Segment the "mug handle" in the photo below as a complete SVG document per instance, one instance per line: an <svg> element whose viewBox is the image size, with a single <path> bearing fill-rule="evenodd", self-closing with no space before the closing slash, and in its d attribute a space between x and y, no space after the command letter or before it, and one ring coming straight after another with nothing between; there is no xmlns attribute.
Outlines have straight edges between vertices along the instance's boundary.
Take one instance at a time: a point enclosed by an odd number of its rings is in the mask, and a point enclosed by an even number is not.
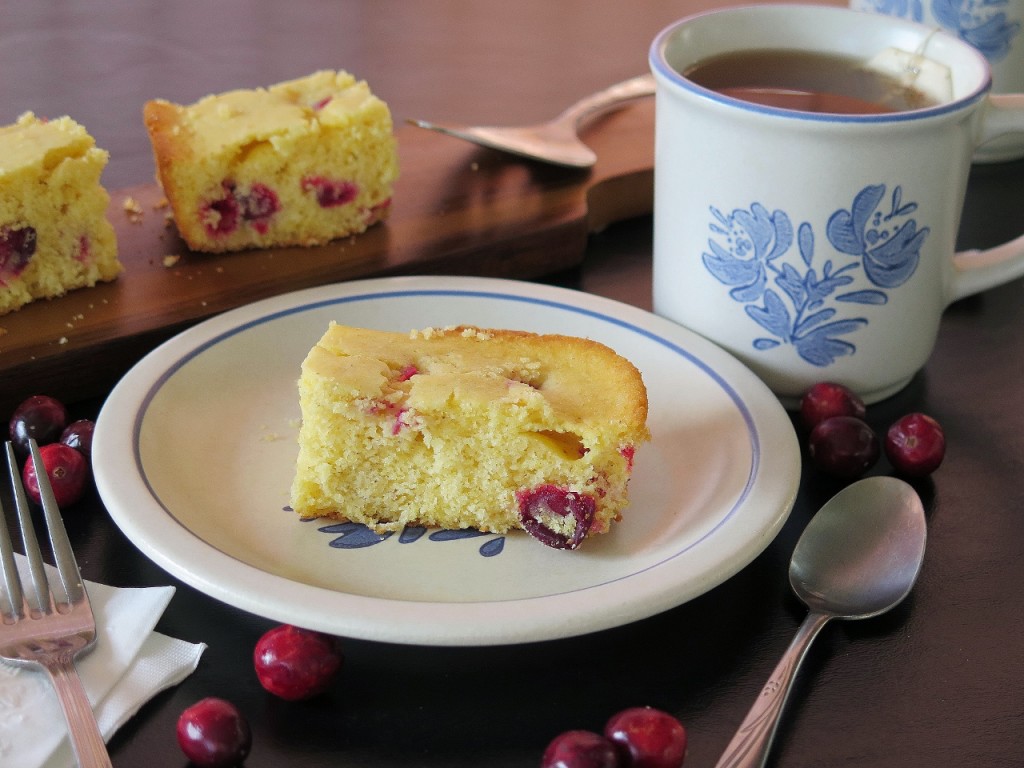
<svg viewBox="0 0 1024 768"><path fill-rule="evenodd" d="M955 272L949 303L1008 282L1024 275L1024 235L989 249L975 249L954 254ZM988 98L988 103L979 138L980 145L1005 133L1024 132L1024 94L991 94Z"/></svg>

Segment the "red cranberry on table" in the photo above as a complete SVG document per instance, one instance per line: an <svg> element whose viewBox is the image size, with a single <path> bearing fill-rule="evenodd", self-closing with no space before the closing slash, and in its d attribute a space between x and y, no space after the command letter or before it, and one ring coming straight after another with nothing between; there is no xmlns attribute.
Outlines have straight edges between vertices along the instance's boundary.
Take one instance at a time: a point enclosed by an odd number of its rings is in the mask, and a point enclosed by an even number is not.
<svg viewBox="0 0 1024 768"><path fill-rule="evenodd" d="M91 451L95 424L92 420L86 419L81 419L73 422L66 427L61 434L60 438L60 442L73 448L81 453L87 458L91 458Z"/></svg>
<svg viewBox="0 0 1024 768"><path fill-rule="evenodd" d="M541 768L620 768L619 754L610 740L599 734L584 730L572 730L563 733L553 739L544 752L541 763Z"/></svg>
<svg viewBox="0 0 1024 768"><path fill-rule="evenodd" d="M331 685L342 666L344 659L338 639L325 634L288 625L281 625L270 630L261 637L254 648L254 666L259 681L266 690L284 699L292 701L309 698L323 692Z"/></svg>
<svg viewBox="0 0 1024 768"><path fill-rule="evenodd" d="M69 506L80 499L86 487L89 476L88 462L82 453L63 443L51 443L39 447L39 452L56 501L59 507ZM37 504L41 504L39 484L35 463L30 459L25 462L22 474L26 495Z"/></svg>
<svg viewBox="0 0 1024 768"><path fill-rule="evenodd" d="M897 472L909 477L923 477L932 473L942 462L945 452L945 440L943 428L934 418L922 413L910 413L897 420L887 431L884 448L887 457Z"/></svg>
<svg viewBox="0 0 1024 768"><path fill-rule="evenodd" d="M64 405L54 398L44 395L33 395L19 404L13 413L9 423L9 434L15 450L19 457L23 458L29 454L29 440L34 438L40 446L57 441L67 424L68 414Z"/></svg>
<svg viewBox="0 0 1024 768"><path fill-rule="evenodd" d="M686 754L687 736L685 729L678 719L664 711L649 707L632 707L613 715L605 725L604 735L616 744L625 765L635 768L679 768L683 763Z"/></svg>
<svg viewBox="0 0 1024 768"><path fill-rule="evenodd" d="M834 416L821 422L812 430L808 444L811 461L820 471L838 478L853 479L863 474L877 462L880 454L880 445L877 437L869 425L862 420L851 416Z"/></svg>
<svg viewBox="0 0 1024 768"><path fill-rule="evenodd" d="M800 413L801 421L807 429L812 429L820 422L834 416L851 416L863 420L866 414L866 406L862 399L848 387L834 382L818 382L810 387L803 395L800 402Z"/></svg>
<svg viewBox="0 0 1024 768"><path fill-rule="evenodd" d="M229 702L219 698L210 697L201 700L183 711L177 722L176 734L179 745L187 758L201 768L225 768L238 765L248 756L252 743L250 727L237 708Z"/></svg>

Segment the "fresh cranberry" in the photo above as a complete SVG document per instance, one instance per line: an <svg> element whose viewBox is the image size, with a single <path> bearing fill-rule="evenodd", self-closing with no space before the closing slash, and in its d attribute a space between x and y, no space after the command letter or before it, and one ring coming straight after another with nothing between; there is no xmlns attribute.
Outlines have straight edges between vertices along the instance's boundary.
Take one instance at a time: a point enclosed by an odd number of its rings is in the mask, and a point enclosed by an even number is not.
<svg viewBox="0 0 1024 768"><path fill-rule="evenodd" d="M73 448L81 453L87 458L91 458L91 453L95 424L91 419L81 419L73 422L64 429L60 437L60 442Z"/></svg>
<svg viewBox="0 0 1024 768"><path fill-rule="evenodd" d="M909 477L924 477L936 470L943 460L945 452L945 440L943 428L934 418L922 413L910 413L897 420L887 431L884 449L889 461L898 472Z"/></svg>
<svg viewBox="0 0 1024 768"><path fill-rule="evenodd" d="M252 742L250 726L234 705L220 698L208 697L184 710L177 721L176 735L180 747L190 761L201 768L226 768L240 764L249 754Z"/></svg>
<svg viewBox="0 0 1024 768"><path fill-rule="evenodd" d="M323 692L331 685L342 666L344 660L339 641L332 636L288 625L280 625L266 632L256 644L254 652L254 665L259 682L268 691L284 699L292 701L309 698Z"/></svg>
<svg viewBox="0 0 1024 768"><path fill-rule="evenodd" d="M358 193L358 186L350 181L332 180L322 176L310 176L302 179L301 186L304 192L315 192L317 201L320 206L325 208L334 207L350 203L355 199Z"/></svg>
<svg viewBox="0 0 1024 768"><path fill-rule="evenodd" d="M89 475L88 461L80 452L69 446L62 443L52 443L39 447L39 453L56 502L59 507L71 505L81 498L86 486ZM22 476L27 497L41 505L39 482L34 461L30 459L24 465Z"/></svg>
<svg viewBox="0 0 1024 768"><path fill-rule="evenodd" d="M281 207L278 195L268 186L257 183L252 186L247 194L237 195L243 219L247 221L261 234L265 234L269 226L269 220Z"/></svg>
<svg viewBox="0 0 1024 768"><path fill-rule="evenodd" d="M28 264L35 252L37 236L34 228L29 226L18 228L0 227L0 284L18 276Z"/></svg>
<svg viewBox="0 0 1024 768"><path fill-rule="evenodd" d="M879 441L873 430L861 419L850 416L834 416L821 422L812 430L809 440L809 453L812 463L823 472L839 478L852 479L861 476L876 463L880 454Z"/></svg>
<svg viewBox="0 0 1024 768"><path fill-rule="evenodd" d="M650 707L634 707L622 711L612 716L606 724L604 735L616 745L625 764L633 768L678 768L683 764L687 746L687 733L682 724L672 714Z"/></svg>
<svg viewBox="0 0 1024 768"><path fill-rule="evenodd" d="M29 440L34 439L41 446L58 440L67 423L68 414L64 405L54 398L44 395L36 395L25 399L14 411L9 424L10 438L19 457L26 457L29 452Z"/></svg>
<svg viewBox="0 0 1024 768"><path fill-rule="evenodd" d="M866 413L866 407L862 399L846 386L832 382L820 382L811 386L804 394L800 402L800 411L801 421L807 429L811 430L820 422L834 416L850 416L864 420Z"/></svg>
<svg viewBox="0 0 1024 768"><path fill-rule="evenodd" d="M562 733L550 742L542 757L541 768L618 768L620 764L618 752L612 742L600 734L584 730L573 730Z"/></svg>
<svg viewBox="0 0 1024 768"><path fill-rule="evenodd" d="M517 491L518 517L526 531L540 542L553 548L574 550L581 544L592 524L597 505L591 496L567 490L550 484L529 489Z"/></svg>
<svg viewBox="0 0 1024 768"><path fill-rule="evenodd" d="M210 236L216 236L229 235L237 229L240 212L238 203L232 194L228 196L204 204L200 212L200 216L205 228Z"/></svg>

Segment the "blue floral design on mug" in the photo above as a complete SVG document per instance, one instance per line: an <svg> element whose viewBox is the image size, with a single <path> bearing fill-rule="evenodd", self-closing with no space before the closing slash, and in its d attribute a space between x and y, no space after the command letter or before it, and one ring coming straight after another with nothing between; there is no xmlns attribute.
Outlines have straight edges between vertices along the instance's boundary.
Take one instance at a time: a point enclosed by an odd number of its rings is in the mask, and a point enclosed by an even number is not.
<svg viewBox="0 0 1024 768"><path fill-rule="evenodd" d="M1021 21L1010 17L1005 10L1009 0L930 0L931 15L940 26L981 51L991 62L999 61L1008 54L1014 39L1021 29ZM926 20L922 0L868 0L867 6L876 12L920 22Z"/></svg>
<svg viewBox="0 0 1024 768"><path fill-rule="evenodd" d="M712 205L711 237L701 259L709 273L729 289L730 297L744 306L745 313L769 335L756 337L751 344L755 350L770 350L789 343L804 361L824 368L840 357L855 354L857 345L848 338L870 322L850 305L884 305L890 300L887 291L906 283L917 269L922 245L930 230L917 227L915 202L904 202L902 188L897 185L888 196L886 184L868 185L856 194L849 208L836 210L826 222L825 236L837 253L824 259L816 258L815 230L806 221L794 229L790 215L755 202L747 209L736 209L727 214ZM871 287L853 287L859 273Z"/></svg>

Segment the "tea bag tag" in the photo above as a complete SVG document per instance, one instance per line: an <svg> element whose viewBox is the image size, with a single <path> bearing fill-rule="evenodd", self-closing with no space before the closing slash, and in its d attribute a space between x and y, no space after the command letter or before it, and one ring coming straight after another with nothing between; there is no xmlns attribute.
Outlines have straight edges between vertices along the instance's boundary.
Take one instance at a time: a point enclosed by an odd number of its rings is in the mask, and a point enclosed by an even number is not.
<svg viewBox="0 0 1024 768"><path fill-rule="evenodd" d="M948 67L924 56L920 51L907 51L895 48L887 48L868 61L867 68L894 77L903 87L912 88L939 102L949 102L953 97L952 75Z"/></svg>

